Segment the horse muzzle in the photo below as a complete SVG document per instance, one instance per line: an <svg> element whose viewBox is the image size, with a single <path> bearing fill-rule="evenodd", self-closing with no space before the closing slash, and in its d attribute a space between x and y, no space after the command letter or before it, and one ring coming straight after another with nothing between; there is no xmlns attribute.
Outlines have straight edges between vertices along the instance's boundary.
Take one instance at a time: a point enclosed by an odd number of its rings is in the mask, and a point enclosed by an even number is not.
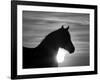
<svg viewBox="0 0 100 80"><path fill-rule="evenodd" d="M73 47L70 51L69 49L70 54L74 53L75 49L75 47Z"/></svg>

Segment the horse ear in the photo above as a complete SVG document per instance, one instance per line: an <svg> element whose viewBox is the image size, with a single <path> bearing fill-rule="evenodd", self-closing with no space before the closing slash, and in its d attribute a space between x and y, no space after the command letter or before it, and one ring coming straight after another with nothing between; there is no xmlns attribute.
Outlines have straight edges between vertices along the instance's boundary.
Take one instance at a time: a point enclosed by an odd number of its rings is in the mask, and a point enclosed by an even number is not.
<svg viewBox="0 0 100 80"><path fill-rule="evenodd" d="M64 26L62 25L61 29L64 29Z"/></svg>
<svg viewBox="0 0 100 80"><path fill-rule="evenodd" d="M66 29L67 31L69 29L69 25Z"/></svg>

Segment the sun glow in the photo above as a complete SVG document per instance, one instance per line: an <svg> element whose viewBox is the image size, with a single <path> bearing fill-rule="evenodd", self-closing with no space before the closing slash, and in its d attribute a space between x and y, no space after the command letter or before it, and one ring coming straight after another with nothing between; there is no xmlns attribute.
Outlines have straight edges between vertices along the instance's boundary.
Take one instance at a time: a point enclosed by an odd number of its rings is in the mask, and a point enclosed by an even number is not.
<svg viewBox="0 0 100 80"><path fill-rule="evenodd" d="M58 53L56 57L56 59L58 63L62 63L64 60L65 55L67 51L65 49L61 48L59 48Z"/></svg>

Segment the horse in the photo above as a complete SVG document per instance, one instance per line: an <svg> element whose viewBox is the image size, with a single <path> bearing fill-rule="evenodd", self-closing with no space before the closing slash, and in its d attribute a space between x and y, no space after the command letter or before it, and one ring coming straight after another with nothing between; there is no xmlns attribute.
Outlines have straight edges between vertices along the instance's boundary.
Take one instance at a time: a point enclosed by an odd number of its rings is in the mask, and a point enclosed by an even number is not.
<svg viewBox="0 0 100 80"><path fill-rule="evenodd" d="M53 67L58 67L58 64L55 57L57 56L57 52L59 48L63 48L69 52L70 54L74 52L75 50L75 48L71 40L71 37L69 31L68 32L69 26L66 28L64 28L63 24L62 27L57 30L54 31L47 35L37 47L33 48L31 48L23 47L23 68L38 68Z"/></svg>

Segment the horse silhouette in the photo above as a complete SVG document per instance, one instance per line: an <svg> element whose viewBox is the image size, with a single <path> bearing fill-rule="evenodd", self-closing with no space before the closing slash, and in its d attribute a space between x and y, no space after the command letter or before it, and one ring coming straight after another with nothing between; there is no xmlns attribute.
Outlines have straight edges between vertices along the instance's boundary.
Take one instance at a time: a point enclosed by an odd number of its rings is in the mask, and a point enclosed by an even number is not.
<svg viewBox="0 0 100 80"><path fill-rule="evenodd" d="M23 68L36 68L51 67L57 67L58 65L57 60L56 62L56 58L57 52L59 48L63 48L69 52L69 53L73 53L75 50L75 48L71 40L71 37L69 31L68 32L69 26L66 28L65 29L62 24L62 27L57 30L52 32L46 36L38 46L34 48L31 48L23 47Z"/></svg>

